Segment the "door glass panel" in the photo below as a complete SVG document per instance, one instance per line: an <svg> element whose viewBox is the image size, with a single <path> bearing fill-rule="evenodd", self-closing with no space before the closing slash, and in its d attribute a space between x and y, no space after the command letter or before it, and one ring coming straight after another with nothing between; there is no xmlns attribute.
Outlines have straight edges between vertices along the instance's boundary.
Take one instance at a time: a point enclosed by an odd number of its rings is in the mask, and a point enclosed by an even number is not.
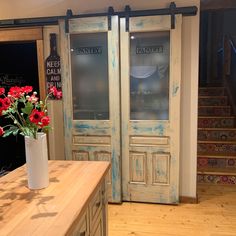
<svg viewBox="0 0 236 236"><path fill-rule="evenodd" d="M107 33L87 33L85 34L79 34L71 35L70 39L71 51L71 62L72 84L73 108L73 116L74 120L109 120L109 97L108 74L108 56L107 37Z"/></svg>
<svg viewBox="0 0 236 236"><path fill-rule="evenodd" d="M169 31L164 31L162 32L150 32L134 33L130 34L130 75L130 120L169 120L169 71L170 49L170 35Z"/></svg>

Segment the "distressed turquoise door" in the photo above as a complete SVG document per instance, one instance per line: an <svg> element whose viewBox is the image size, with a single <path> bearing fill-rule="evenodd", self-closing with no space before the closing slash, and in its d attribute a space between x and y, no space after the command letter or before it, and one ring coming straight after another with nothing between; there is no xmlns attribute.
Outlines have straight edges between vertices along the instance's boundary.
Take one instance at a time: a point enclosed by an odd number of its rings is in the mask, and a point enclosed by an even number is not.
<svg viewBox="0 0 236 236"><path fill-rule="evenodd" d="M179 200L179 166L180 112L180 91L181 69L181 24L182 18L179 14L175 19L175 29L171 29L171 16L160 16L138 17L130 18L129 25L129 32L126 31L126 19L120 18L121 36L121 77L122 147L122 178L123 200L159 203L176 204Z"/></svg>
<svg viewBox="0 0 236 236"><path fill-rule="evenodd" d="M69 20L69 33L65 33L65 21L60 22L61 45L64 101L65 150L66 158L81 161L111 161L112 167L108 178L109 194L109 200L113 202L121 202L121 196L120 156L120 118L119 75L119 51L118 16L112 16L111 21L111 30L108 30L108 17L101 17L79 18Z"/></svg>

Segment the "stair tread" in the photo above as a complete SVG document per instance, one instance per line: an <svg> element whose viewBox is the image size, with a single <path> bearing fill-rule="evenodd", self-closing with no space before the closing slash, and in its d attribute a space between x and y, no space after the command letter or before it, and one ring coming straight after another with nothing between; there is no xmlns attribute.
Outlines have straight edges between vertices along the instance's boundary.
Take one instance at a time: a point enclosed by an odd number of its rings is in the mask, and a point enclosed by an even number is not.
<svg viewBox="0 0 236 236"><path fill-rule="evenodd" d="M199 95L198 98L227 98L227 96L225 95L211 95L213 96L209 95Z"/></svg>
<svg viewBox="0 0 236 236"><path fill-rule="evenodd" d="M199 174L204 174L219 175L236 175L236 169L224 168L206 168L202 169L204 168L200 169L200 167L197 172Z"/></svg>
<svg viewBox="0 0 236 236"><path fill-rule="evenodd" d="M225 89L225 87L219 86L215 86L209 87L211 86L207 87L199 87L199 89L217 89L215 88L220 89L218 88L222 89Z"/></svg>
<svg viewBox="0 0 236 236"><path fill-rule="evenodd" d="M229 127L223 128L200 128L199 126L198 130L205 131L236 131L236 128L227 128Z"/></svg>
<svg viewBox="0 0 236 236"><path fill-rule="evenodd" d="M215 153L206 153L202 152L204 153L198 152L197 154L198 158L200 156L207 156L205 155L209 156L213 156L216 155L217 157L217 154ZM222 157L227 156L235 156L235 153L230 153L224 154L226 153L221 153L222 155Z"/></svg>
<svg viewBox="0 0 236 236"><path fill-rule="evenodd" d="M203 119L210 118L216 118L214 119L220 118L218 119L227 118L231 118L232 119L236 117L234 116L198 116L198 118L205 118Z"/></svg>
<svg viewBox="0 0 236 236"><path fill-rule="evenodd" d="M232 108L227 106L229 105L219 105L215 104L217 105L211 105L207 106L209 105L206 106L204 105L205 106L201 105L197 106L200 108L212 107L210 108L223 108L224 107L228 109L228 108Z"/></svg>
<svg viewBox="0 0 236 236"><path fill-rule="evenodd" d="M235 141L231 141L217 140L203 140L205 141L198 140L198 143L202 144L200 143L207 144L207 143L212 144L212 143L215 144L213 143L222 144L236 144L236 139Z"/></svg>
<svg viewBox="0 0 236 236"><path fill-rule="evenodd" d="M220 108L231 108L231 106L229 105L213 105L215 106L211 105L201 105L197 107L200 108L217 108L215 107Z"/></svg>
<svg viewBox="0 0 236 236"><path fill-rule="evenodd" d="M212 159L210 158L221 159L236 159L236 156L232 155L229 156L225 155L219 155L221 154L217 155L216 154L214 155L207 155L203 154L203 155L198 154L197 157L200 158L207 158Z"/></svg>

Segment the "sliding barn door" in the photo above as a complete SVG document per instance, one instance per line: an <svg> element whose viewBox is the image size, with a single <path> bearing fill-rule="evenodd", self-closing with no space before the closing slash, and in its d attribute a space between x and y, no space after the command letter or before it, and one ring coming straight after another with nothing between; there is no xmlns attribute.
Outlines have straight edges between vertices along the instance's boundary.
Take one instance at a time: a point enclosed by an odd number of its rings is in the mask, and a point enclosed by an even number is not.
<svg viewBox="0 0 236 236"><path fill-rule="evenodd" d="M126 19L120 18L121 36L121 77L122 147L122 174L123 200L160 203L178 203L179 199L179 149L180 127L180 90L181 68L181 22L182 18L179 14L175 19L175 28L171 30L171 16L163 16L135 17L129 19L129 29L127 30L126 23Z"/></svg>
<svg viewBox="0 0 236 236"><path fill-rule="evenodd" d="M65 145L66 159L70 159L82 161L110 161L112 165L112 169L109 175L110 201L117 202L121 202L120 163L120 117L119 74L119 51L118 16L111 16L111 29L108 29L108 17L101 17L79 18L69 20L69 33L65 33L65 22L60 22L61 40L62 66L63 79L64 105Z"/></svg>

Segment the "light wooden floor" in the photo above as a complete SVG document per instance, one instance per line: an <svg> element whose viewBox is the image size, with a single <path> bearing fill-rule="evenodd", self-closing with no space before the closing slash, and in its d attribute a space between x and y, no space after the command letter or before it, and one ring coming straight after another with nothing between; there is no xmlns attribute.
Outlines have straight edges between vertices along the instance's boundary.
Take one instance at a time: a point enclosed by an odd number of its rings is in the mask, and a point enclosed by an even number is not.
<svg viewBox="0 0 236 236"><path fill-rule="evenodd" d="M128 203L124 203L121 205L109 205L109 236L127 236L125 235L136 236L182 236L236 236L236 186L208 186L199 186L198 192L199 196L199 204L182 204L178 206L173 206L153 204Z"/></svg>

